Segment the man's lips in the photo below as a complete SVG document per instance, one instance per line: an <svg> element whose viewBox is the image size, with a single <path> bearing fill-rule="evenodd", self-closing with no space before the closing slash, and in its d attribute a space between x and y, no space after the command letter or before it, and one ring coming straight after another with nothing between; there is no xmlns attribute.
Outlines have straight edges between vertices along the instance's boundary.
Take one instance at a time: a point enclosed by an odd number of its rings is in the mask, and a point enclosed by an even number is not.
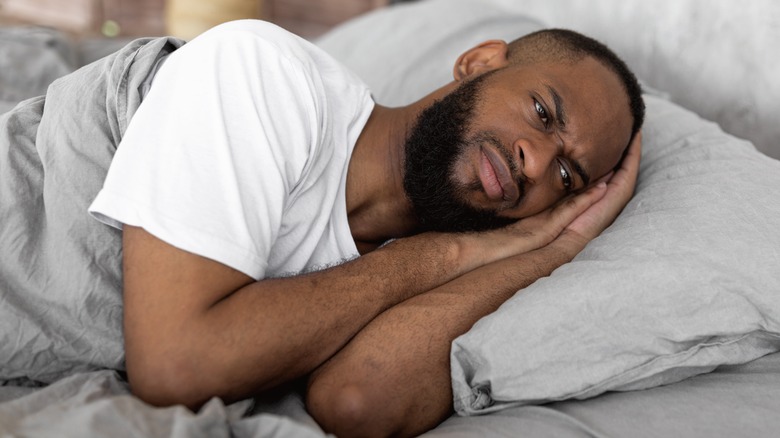
<svg viewBox="0 0 780 438"><path fill-rule="evenodd" d="M504 158L500 154L497 150L487 145L483 145L480 149L481 151L480 156L479 177L486 194L491 200L515 203L519 197L519 189L512 177L510 169Z"/></svg>

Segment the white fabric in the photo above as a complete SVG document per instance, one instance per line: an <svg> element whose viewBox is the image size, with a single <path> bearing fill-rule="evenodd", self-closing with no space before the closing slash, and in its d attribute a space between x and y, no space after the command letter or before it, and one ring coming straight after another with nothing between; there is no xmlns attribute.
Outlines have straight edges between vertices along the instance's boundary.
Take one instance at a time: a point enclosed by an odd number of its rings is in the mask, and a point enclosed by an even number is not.
<svg viewBox="0 0 780 438"><path fill-rule="evenodd" d="M255 279L289 274L333 264L358 254L348 226L345 199L346 170L352 149L374 105L367 88L360 80L317 47L269 23L249 20L225 24L205 33L169 56L155 77L152 88L131 123L111 165L105 184L89 210L95 217L111 225L127 224L141 227L174 246L233 267Z"/></svg>

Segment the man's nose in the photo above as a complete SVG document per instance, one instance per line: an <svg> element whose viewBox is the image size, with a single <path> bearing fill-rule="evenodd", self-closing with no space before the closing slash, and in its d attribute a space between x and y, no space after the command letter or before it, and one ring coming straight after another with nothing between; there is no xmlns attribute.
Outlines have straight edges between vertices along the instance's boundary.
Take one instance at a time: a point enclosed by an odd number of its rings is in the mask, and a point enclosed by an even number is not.
<svg viewBox="0 0 780 438"><path fill-rule="evenodd" d="M536 184L543 180L543 178L552 167L551 164L557 154L557 147L550 139L518 139L515 144L519 169L529 183Z"/></svg>

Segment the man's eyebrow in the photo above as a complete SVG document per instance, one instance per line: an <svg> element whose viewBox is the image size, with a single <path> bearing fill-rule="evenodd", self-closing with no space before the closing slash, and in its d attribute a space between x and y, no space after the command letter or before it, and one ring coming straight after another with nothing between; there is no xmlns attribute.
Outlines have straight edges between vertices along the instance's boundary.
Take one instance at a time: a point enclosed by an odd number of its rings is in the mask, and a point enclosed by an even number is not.
<svg viewBox="0 0 780 438"><path fill-rule="evenodd" d="M564 128L567 122L567 118L562 99L556 89L550 85L546 85L547 88L552 97L553 102L555 107L555 111L556 119L558 123L560 129Z"/></svg>

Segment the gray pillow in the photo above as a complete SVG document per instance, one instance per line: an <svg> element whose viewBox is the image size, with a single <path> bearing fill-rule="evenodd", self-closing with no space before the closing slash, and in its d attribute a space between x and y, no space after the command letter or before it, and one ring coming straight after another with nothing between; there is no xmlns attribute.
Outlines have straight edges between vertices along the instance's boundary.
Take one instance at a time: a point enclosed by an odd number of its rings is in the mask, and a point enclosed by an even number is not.
<svg viewBox="0 0 780 438"><path fill-rule="evenodd" d="M459 414L467 415L498 410L516 405L594 396L605 391L639 389L672 382L728 364L742 363L780 349L780 162L760 154L750 143L723 133L719 127L666 100L649 95L641 172L635 197L612 226L593 242L573 261L519 293L453 343L451 362L455 406ZM540 27L535 19L516 15L493 4L463 0L430 0L373 13L338 28L317 43L357 72L372 88L378 103L406 104L451 79L451 67L460 52L486 38L511 39Z"/></svg>
<svg viewBox="0 0 780 438"><path fill-rule="evenodd" d="M517 405L593 396L611 390L635 390L669 383L712 370L719 365L744 363L780 349L780 162L757 152L751 143L723 133L719 127L668 101L646 95L647 111L640 176L635 196L615 222L570 263L518 293L453 343L451 362L456 410L464 415L488 412Z"/></svg>
<svg viewBox="0 0 780 438"><path fill-rule="evenodd" d="M457 57L467 49L489 39L504 39L508 41L543 27L540 21L526 16L513 13L495 5L469 0L429 0L421 2L402 3L390 8L380 9L341 25L316 41L318 45L346 65L366 82L378 103L389 106L398 106L410 103L452 80L452 70Z"/></svg>

